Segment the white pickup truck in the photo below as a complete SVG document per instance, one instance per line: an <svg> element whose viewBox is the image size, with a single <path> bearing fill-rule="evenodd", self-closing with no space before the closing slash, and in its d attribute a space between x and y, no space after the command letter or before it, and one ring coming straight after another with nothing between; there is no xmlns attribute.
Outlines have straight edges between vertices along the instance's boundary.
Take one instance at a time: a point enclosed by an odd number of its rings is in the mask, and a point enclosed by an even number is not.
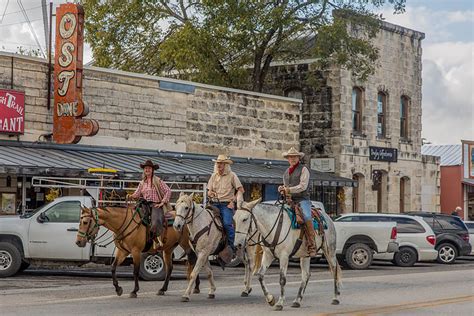
<svg viewBox="0 0 474 316"><path fill-rule="evenodd" d="M57 198L52 202L34 211L23 216L0 216L0 277L9 277L26 268L31 264L40 265L44 264L65 265L82 265L90 262L111 264L115 250L115 246L113 242L104 248L97 245L88 243L84 248L77 247L75 243L79 225L81 205L92 207L92 198L85 196L70 196ZM155 255L143 254L140 272L141 278L147 280L163 280L165 275L163 258L159 252ZM98 242L98 244L106 244L113 239L112 233L101 226L98 235L106 234Z"/></svg>

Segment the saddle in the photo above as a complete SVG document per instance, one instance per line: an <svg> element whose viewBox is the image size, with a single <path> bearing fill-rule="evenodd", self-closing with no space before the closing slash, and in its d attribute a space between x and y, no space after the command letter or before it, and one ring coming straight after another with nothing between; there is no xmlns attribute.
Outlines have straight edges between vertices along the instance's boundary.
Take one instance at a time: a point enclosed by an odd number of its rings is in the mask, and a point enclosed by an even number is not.
<svg viewBox="0 0 474 316"><path fill-rule="evenodd" d="M232 251L228 245L227 240L227 233L223 226L222 216L221 218L220 210L216 207L210 204L206 205L206 209L212 213L214 222L216 226L221 233L222 234L221 239L216 249L211 255L218 255L218 261L222 268L227 264L231 262L232 258Z"/></svg>
<svg viewBox="0 0 474 316"><path fill-rule="evenodd" d="M156 251L160 249L159 245L163 246L166 241L166 236L156 236L153 239L150 230L152 225L151 221L152 207L151 203L143 199L139 199L136 204L136 210L139 215L141 219L141 223L146 227L146 244L142 252L148 252L152 247ZM165 220L163 224L165 233L166 234L167 227L172 226L174 222L175 216L175 210L164 213ZM161 241L157 238L161 237Z"/></svg>

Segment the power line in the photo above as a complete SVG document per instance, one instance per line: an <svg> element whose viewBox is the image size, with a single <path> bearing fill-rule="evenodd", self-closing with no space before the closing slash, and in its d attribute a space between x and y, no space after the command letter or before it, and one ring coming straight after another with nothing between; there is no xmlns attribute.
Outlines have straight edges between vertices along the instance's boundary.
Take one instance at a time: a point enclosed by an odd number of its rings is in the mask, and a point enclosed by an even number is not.
<svg viewBox="0 0 474 316"><path fill-rule="evenodd" d="M46 55L43 50L40 44L37 36L34 30L27 14L23 6L22 1L23 0L17 0L17 2L22 11L23 14L27 22L31 32L38 46L44 57L46 57Z"/></svg>
<svg viewBox="0 0 474 316"><path fill-rule="evenodd" d="M4 18L5 17L7 8L8 8L9 0L7 0L7 1L3 15L1 19L0 18L0 23L2 23Z"/></svg>
<svg viewBox="0 0 474 316"><path fill-rule="evenodd" d="M18 22L7 24L2 24L1 23L0 28L3 27L15 25L29 23L26 21L21 21L23 22ZM42 21L43 19L33 19L35 20L30 20L30 22L40 21L40 20Z"/></svg>
<svg viewBox="0 0 474 316"><path fill-rule="evenodd" d="M20 9L19 11L9 12L3 15L4 16L12 15L13 14L20 13L22 12ZM43 7L41 6L35 6L37 7L33 7L26 9L25 10L25 11L29 11Z"/></svg>

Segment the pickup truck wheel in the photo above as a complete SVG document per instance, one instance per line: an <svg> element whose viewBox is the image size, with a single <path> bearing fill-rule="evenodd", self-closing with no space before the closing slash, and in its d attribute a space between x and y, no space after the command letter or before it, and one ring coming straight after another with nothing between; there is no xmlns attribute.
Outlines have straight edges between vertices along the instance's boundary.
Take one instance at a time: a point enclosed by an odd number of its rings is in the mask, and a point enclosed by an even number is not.
<svg viewBox="0 0 474 316"><path fill-rule="evenodd" d="M446 264L450 264L454 263L456 258L458 255L457 250L455 246L449 243L444 243L438 246L438 254L437 261L440 263Z"/></svg>
<svg viewBox="0 0 474 316"><path fill-rule="evenodd" d="M349 247L346 251L345 256L345 261L348 267L356 270L365 269L369 267L372 262L373 257L371 248L367 245L362 243L355 243Z"/></svg>
<svg viewBox="0 0 474 316"><path fill-rule="evenodd" d="M141 257L139 276L146 281L161 281L165 279L165 275L166 273L164 261L162 257L162 254L158 252L159 253L153 254L143 253Z"/></svg>
<svg viewBox="0 0 474 316"><path fill-rule="evenodd" d="M413 248L407 247L401 247L398 252L396 252L394 256L394 260L393 260L395 264L401 267L410 267L414 265L417 261L418 260L417 256L417 252Z"/></svg>
<svg viewBox="0 0 474 316"><path fill-rule="evenodd" d="M0 277L7 277L11 276L15 274L19 271L22 261L21 254L17 247L10 243L6 242L0 242Z"/></svg>

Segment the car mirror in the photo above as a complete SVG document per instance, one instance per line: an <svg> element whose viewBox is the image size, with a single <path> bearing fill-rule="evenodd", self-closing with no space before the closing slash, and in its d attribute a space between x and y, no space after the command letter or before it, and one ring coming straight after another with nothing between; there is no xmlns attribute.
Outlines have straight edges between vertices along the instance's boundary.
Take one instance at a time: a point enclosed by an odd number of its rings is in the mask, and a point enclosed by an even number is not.
<svg viewBox="0 0 474 316"><path fill-rule="evenodd" d="M49 220L47 216L46 217L45 213L40 213L37 219L38 222L41 223L45 222Z"/></svg>

